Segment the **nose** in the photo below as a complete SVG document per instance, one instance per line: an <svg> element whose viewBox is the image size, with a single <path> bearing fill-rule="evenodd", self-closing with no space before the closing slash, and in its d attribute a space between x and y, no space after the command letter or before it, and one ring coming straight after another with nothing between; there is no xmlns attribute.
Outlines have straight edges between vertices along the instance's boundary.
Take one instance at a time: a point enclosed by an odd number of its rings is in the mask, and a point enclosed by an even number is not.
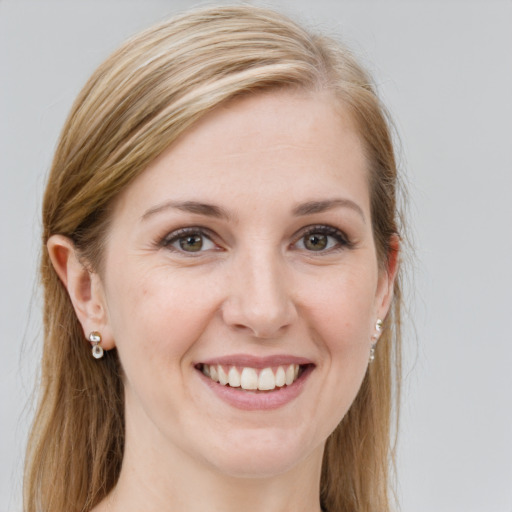
<svg viewBox="0 0 512 512"><path fill-rule="evenodd" d="M225 323L234 329L246 331L252 336L264 339L271 339L282 335L286 330L298 317L297 311L292 292L293 285L289 270L279 256L268 250L259 252L253 251L249 254L240 255L231 268L227 286L228 294L222 306L222 316Z"/></svg>

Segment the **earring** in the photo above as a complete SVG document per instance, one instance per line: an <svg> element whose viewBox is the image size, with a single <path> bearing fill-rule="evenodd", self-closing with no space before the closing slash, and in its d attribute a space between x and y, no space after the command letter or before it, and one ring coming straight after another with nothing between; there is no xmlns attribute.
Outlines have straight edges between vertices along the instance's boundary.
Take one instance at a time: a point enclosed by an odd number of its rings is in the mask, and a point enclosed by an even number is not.
<svg viewBox="0 0 512 512"><path fill-rule="evenodd" d="M92 354L95 359L99 359L103 357L104 353L103 349L100 345L101 339L101 335L100 333L96 331L92 331L89 335L89 340L93 345L92 350Z"/></svg>
<svg viewBox="0 0 512 512"><path fill-rule="evenodd" d="M369 362L372 363L375 359L375 349L382 330L383 322L381 319L377 319L375 326L376 333L371 337L372 341L372 344L370 350Z"/></svg>

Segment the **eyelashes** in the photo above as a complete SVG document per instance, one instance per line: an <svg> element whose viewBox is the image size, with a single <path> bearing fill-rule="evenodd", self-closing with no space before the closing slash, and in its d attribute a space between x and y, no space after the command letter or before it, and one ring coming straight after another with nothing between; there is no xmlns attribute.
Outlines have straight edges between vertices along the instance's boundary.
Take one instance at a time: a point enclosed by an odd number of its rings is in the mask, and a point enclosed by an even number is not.
<svg viewBox="0 0 512 512"><path fill-rule="evenodd" d="M328 252L345 248L352 248L353 244L349 239L345 233L338 229L328 225L317 225L313 226L309 226L303 230L294 245L302 249L313 252Z"/></svg>
<svg viewBox="0 0 512 512"><path fill-rule="evenodd" d="M314 225L305 227L292 237L294 241L289 245L294 249L319 254L328 254L345 249L349 249L353 247L353 243L344 232L332 226L326 225ZM190 256L202 256L205 252L218 251L223 251L222 244L216 242L217 237L212 231L207 228L199 226L193 226L179 229L171 232L161 239L158 245L179 254Z"/></svg>
<svg viewBox="0 0 512 512"><path fill-rule="evenodd" d="M210 250L220 250L219 246L212 241L213 235L208 229L201 227L191 227L189 228L184 228L171 232L162 239L159 245L177 252L188 253L195 254Z"/></svg>

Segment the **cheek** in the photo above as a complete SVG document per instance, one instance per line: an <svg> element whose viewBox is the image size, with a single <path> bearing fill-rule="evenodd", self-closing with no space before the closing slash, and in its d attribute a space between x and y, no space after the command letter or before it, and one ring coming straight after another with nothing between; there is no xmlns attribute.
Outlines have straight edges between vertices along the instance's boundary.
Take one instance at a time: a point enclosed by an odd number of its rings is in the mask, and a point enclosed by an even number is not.
<svg viewBox="0 0 512 512"><path fill-rule="evenodd" d="M112 281L118 285L110 288L109 301L109 316L117 347L124 367L127 374L132 360L139 367L144 364L153 365L155 369L169 366L181 362L207 325L213 313L215 298L205 289L199 295L196 288L185 279L179 281L168 271L151 270L146 272L139 269L131 275L138 276L127 280L114 275Z"/></svg>
<svg viewBox="0 0 512 512"><path fill-rule="evenodd" d="M178 424L183 411L183 399L190 399L189 392L185 385L187 372L192 368L187 356L197 342L209 321L212 311L213 298L206 293L198 294L196 289L187 283L168 278L169 272L142 272L138 268L137 278L121 280L115 275L116 288L109 289L110 320L124 376L125 394L127 409L132 423L147 417L151 418L158 424ZM174 398L169 399L170 389Z"/></svg>
<svg viewBox="0 0 512 512"><path fill-rule="evenodd" d="M331 273L331 278L322 282L322 286L310 289L304 304L304 316L310 329L311 338L315 341L320 352L318 373L321 377L320 390L317 400L316 416L324 420L316 425L316 437L324 439L328 437L345 415L356 397L367 370L370 349L375 298L376 278L370 267L345 267L338 274Z"/></svg>
<svg viewBox="0 0 512 512"><path fill-rule="evenodd" d="M314 294L310 293L308 298L310 306L306 308L316 318L312 323L319 331L328 351L332 354L344 353L352 351L366 350L372 333L371 328L375 309L377 276L367 267L361 271L357 268L333 276L321 287Z"/></svg>

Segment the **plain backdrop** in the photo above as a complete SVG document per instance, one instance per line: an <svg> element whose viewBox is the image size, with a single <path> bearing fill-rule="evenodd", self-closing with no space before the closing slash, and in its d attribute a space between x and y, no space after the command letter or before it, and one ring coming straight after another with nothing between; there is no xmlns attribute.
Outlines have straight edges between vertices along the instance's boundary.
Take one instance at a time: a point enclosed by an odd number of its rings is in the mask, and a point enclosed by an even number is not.
<svg viewBox="0 0 512 512"><path fill-rule="evenodd" d="M512 512L512 108L512 1L416 1L274 0L265 4L288 12L309 25L336 35L351 47L376 77L380 93L395 119L402 142L401 163L410 186L410 221L417 254L412 265L415 276L409 283L409 307L412 320L407 326L403 405L399 452L399 494L404 512ZM94 68L129 35L195 3L184 0L92 1L0 0L0 349L0 512L20 511L21 471L25 438L32 411L31 396L41 339L39 294L35 285L39 246L41 194L58 135L72 101Z"/></svg>

